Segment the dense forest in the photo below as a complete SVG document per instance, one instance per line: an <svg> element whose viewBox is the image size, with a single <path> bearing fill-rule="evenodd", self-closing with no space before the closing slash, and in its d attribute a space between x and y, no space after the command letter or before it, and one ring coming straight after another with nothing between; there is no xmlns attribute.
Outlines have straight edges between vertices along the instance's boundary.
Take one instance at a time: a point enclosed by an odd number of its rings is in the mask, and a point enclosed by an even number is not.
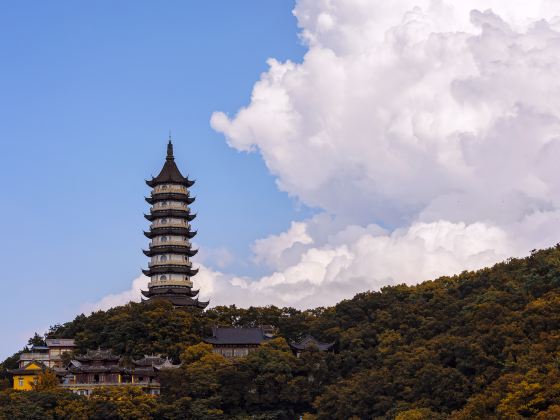
<svg viewBox="0 0 560 420"><path fill-rule="evenodd" d="M131 357L160 353L183 363L179 369L167 371L162 378L162 396L146 396L134 389L100 390L88 399L60 390L46 378L40 381L35 391L19 392L10 390L5 369L15 366L18 353L0 364L0 419L24 418L29 419L130 419L135 418L180 419L293 419L302 416L306 419L517 419L525 418L560 419L560 246L546 250L535 251L527 258L509 260L489 268L424 282L416 286L385 287L381 291L362 293L333 307L301 311L292 308L260 307L241 309L234 306L213 308L204 312L175 309L165 303L145 305L134 303L85 316L81 315L66 324L52 326L47 335L53 337L75 337L80 350L101 347ZM246 358L227 360L213 353L200 339L209 333L212 325L235 326L266 325L277 327L277 337ZM323 341L335 341L335 353L308 352L296 359L286 342L308 333Z"/></svg>

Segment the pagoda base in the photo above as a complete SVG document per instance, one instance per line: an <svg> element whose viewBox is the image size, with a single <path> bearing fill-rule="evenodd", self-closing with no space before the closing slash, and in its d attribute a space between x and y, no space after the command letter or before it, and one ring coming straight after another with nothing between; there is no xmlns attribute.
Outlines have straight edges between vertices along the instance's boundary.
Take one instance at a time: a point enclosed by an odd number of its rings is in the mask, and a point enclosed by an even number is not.
<svg viewBox="0 0 560 420"><path fill-rule="evenodd" d="M142 294L149 299L142 299L142 303L146 303L160 301L166 301L170 302L173 306L178 307L196 307L202 309L206 308L210 302L200 302L198 298L194 299L189 295L192 293L169 293L158 291L154 293L151 289L147 291L142 291Z"/></svg>

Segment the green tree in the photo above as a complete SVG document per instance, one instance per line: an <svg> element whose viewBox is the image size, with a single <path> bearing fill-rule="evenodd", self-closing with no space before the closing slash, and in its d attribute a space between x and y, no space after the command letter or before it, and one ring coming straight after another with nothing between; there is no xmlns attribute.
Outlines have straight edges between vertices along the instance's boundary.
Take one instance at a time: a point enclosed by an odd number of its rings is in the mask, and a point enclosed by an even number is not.
<svg viewBox="0 0 560 420"><path fill-rule="evenodd" d="M27 344L30 346L46 346L46 343L43 336L40 335L36 332L35 332L33 337L29 339Z"/></svg>

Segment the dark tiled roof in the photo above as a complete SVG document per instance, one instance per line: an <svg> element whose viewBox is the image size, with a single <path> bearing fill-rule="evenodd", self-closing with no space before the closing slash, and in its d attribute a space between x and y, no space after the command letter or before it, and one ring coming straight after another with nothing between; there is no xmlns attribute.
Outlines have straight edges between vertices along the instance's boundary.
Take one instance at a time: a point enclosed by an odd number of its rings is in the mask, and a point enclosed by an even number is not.
<svg viewBox="0 0 560 420"><path fill-rule="evenodd" d="M125 369L117 364L97 366L87 365L76 366L78 367L73 366L69 367L68 371L72 373L106 373L113 372L117 373L122 371Z"/></svg>
<svg viewBox="0 0 560 420"><path fill-rule="evenodd" d="M145 197L145 201L150 204L154 204L158 202L165 201L176 201L183 202L187 204L191 204L195 202L196 197L191 197L187 194L183 193L177 193L163 192L161 193L154 193L148 197Z"/></svg>
<svg viewBox="0 0 560 420"><path fill-rule="evenodd" d="M140 366L149 366L160 365L164 363L166 359L163 358L159 355L144 355L143 359L133 360L133 364Z"/></svg>
<svg viewBox="0 0 560 420"><path fill-rule="evenodd" d="M150 214L145 214L144 216L147 220L152 221L158 218L168 217L175 218L181 218L190 221L194 220L196 218L196 214L190 214L190 210L168 209L161 210L152 210Z"/></svg>
<svg viewBox="0 0 560 420"><path fill-rule="evenodd" d="M169 358L164 358L159 355L145 355L142 359L137 360L133 360L133 363L137 366L135 372L139 371L139 367L148 368L152 368L156 370L171 368L177 368L181 365L174 365Z"/></svg>
<svg viewBox="0 0 560 420"><path fill-rule="evenodd" d="M181 274L185 274L190 277L194 276L198 273L199 269L193 269L191 265L182 265L179 263L176 265L155 265L146 270L144 269L141 271L148 277L158 274L168 274L172 273Z"/></svg>
<svg viewBox="0 0 560 420"><path fill-rule="evenodd" d="M7 372L11 374L25 375L25 374L29 375L34 374L45 371L47 367L43 362L36 360L31 360L27 366L26 364L26 367L14 369L7 369ZM33 368L28 368L29 364L34 364L38 366L38 368L37 369ZM25 368L28 367L27 369Z"/></svg>
<svg viewBox="0 0 560 420"><path fill-rule="evenodd" d="M159 300L168 301L174 306L179 307L197 307L203 309L210 303L208 302L202 302L197 299L199 298L193 299L189 296L185 294L175 294L171 293L157 294L153 294L150 292L154 289L150 289L149 291L141 291L143 295L149 298L148 300L142 300L142 302L147 302L147 303Z"/></svg>
<svg viewBox="0 0 560 420"><path fill-rule="evenodd" d="M144 235L148 238L151 239L156 236L165 235L176 235L185 236L190 239L197 235L197 231L191 231L190 228L182 227L172 227L159 227L150 229L150 231L144 231Z"/></svg>
<svg viewBox="0 0 560 420"><path fill-rule="evenodd" d="M173 146L170 139L167 148L167 156L166 161L161 171L156 177L149 181L147 181L147 184L152 187L159 184L173 183L178 184L186 185L187 187L192 185L194 182L189 180L182 175L174 161L173 150Z"/></svg>
<svg viewBox="0 0 560 420"><path fill-rule="evenodd" d="M334 346L334 342L328 343L321 342L315 339L312 335L307 335L297 342L290 342L290 347L296 350L304 350L311 347L315 347L321 351L326 351L330 350Z"/></svg>
<svg viewBox="0 0 560 420"><path fill-rule="evenodd" d="M48 351L49 349L49 347L47 346L34 346L31 348L31 352L37 352Z"/></svg>
<svg viewBox="0 0 560 420"><path fill-rule="evenodd" d="M197 254L198 250L193 249L189 246L171 245L157 245L155 246L151 245L149 250L142 250L145 255L150 257L155 255L171 253L175 254L186 255L191 257Z"/></svg>
<svg viewBox="0 0 560 420"><path fill-rule="evenodd" d="M46 341L47 347L75 347L75 341L74 339L62 338L47 338Z"/></svg>
<svg viewBox="0 0 560 420"><path fill-rule="evenodd" d="M257 345L269 339L269 338L264 335L262 328L258 327L252 328L241 328L219 327L213 327L213 336L204 339L205 342L211 344L236 344Z"/></svg>
<svg viewBox="0 0 560 420"><path fill-rule="evenodd" d="M121 357L114 355L110 349L104 350L99 349L97 350L87 350L86 355L79 355L74 358L80 362L99 361L118 361Z"/></svg>

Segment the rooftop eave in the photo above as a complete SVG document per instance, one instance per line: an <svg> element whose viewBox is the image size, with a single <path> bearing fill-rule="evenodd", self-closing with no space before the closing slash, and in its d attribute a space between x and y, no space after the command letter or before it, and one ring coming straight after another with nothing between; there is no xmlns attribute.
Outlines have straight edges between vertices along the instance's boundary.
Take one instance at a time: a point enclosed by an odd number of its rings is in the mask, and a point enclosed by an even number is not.
<svg viewBox="0 0 560 420"><path fill-rule="evenodd" d="M192 214L188 211L172 209L167 209L165 210L161 210L153 211L149 214L144 214L144 216L147 220L152 221L158 218L176 218L185 219L192 222L196 217L195 213Z"/></svg>
<svg viewBox="0 0 560 420"><path fill-rule="evenodd" d="M150 268L146 270L142 270L143 274L149 277L160 274L184 274L190 277L194 276L198 273L199 269L193 269L188 266L156 266Z"/></svg>
<svg viewBox="0 0 560 420"><path fill-rule="evenodd" d="M175 193L157 193L159 194L154 194L148 197L145 197L146 202L152 205L157 202L164 201L173 201L184 202L190 205L196 200L196 197L191 197L187 194Z"/></svg>
<svg viewBox="0 0 560 420"><path fill-rule="evenodd" d="M173 227L166 227L164 228L155 228L148 231L144 231L144 235L148 238L151 239L156 236L168 235L172 235L185 236L190 239L197 235L197 231L191 231L187 228Z"/></svg>
<svg viewBox="0 0 560 420"><path fill-rule="evenodd" d="M153 177L153 178L149 180L145 180L145 182L149 187L153 188L159 185L168 184L182 185L188 188L192 187L196 182L196 180L192 180L188 179L188 177L183 180L185 181L166 181L158 180L157 177Z"/></svg>
<svg viewBox="0 0 560 420"><path fill-rule="evenodd" d="M148 250L143 250L143 252L146 256L150 257L155 255L173 253L173 254L186 255L190 257L194 256L198 253L198 249L192 249L187 246L167 245L165 246L153 246Z"/></svg>

